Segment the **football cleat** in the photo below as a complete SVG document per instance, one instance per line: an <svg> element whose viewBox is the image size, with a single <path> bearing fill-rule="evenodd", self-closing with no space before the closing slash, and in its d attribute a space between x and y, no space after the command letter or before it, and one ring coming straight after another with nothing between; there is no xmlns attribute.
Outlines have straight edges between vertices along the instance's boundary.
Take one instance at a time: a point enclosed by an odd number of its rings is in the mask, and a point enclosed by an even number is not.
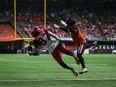
<svg viewBox="0 0 116 87"><path fill-rule="evenodd" d="M76 76L78 76L78 73L72 68L70 69L72 73Z"/></svg>
<svg viewBox="0 0 116 87"><path fill-rule="evenodd" d="M83 68L81 72L79 72L79 74L83 74L88 72L87 68Z"/></svg>
<svg viewBox="0 0 116 87"><path fill-rule="evenodd" d="M92 43L96 46L98 43L96 40L95 42Z"/></svg>
<svg viewBox="0 0 116 87"><path fill-rule="evenodd" d="M93 46L90 48L93 49L96 47L97 47L98 43L96 40L94 43L93 41Z"/></svg>

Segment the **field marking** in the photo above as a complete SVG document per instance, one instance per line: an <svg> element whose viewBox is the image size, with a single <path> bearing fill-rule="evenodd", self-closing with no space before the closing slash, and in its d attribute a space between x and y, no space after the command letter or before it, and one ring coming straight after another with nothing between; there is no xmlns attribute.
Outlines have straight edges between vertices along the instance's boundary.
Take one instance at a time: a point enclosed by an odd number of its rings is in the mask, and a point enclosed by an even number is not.
<svg viewBox="0 0 116 87"><path fill-rule="evenodd" d="M108 64L104 64L106 63L102 64L87 64L87 66L108 66ZM78 65L76 64L72 64L71 62L71 65Z"/></svg>
<svg viewBox="0 0 116 87"><path fill-rule="evenodd" d="M32 61L28 60L30 61L26 60L12 60L4 59L0 58L0 61L4 61L13 62L18 62L31 63L41 63L45 62L54 63L54 61L38 61L40 60L36 61ZM93 66L93 65L96 66L107 66L109 64L88 64L86 65ZM69 63L72 65L78 65L75 63L76 64L72 63Z"/></svg>
<svg viewBox="0 0 116 87"><path fill-rule="evenodd" d="M36 61L32 61L28 60L30 61L26 60L12 60L4 59L0 58L0 61L4 61L13 62L18 62L31 63L41 63L45 62L54 63L54 61L39 61L41 60Z"/></svg>
<svg viewBox="0 0 116 87"><path fill-rule="evenodd" d="M109 64L87 64L87 65L91 66L95 65L93 66L99 66L97 65L102 66L107 66Z"/></svg>
<svg viewBox="0 0 116 87"><path fill-rule="evenodd" d="M32 80L0 80L0 82L33 82L46 81L72 81L70 80L75 81L104 81L107 80L105 81L111 80L109 81L114 80L116 80L116 78L111 78L97 79L54 79L50 78L52 79L46 79Z"/></svg>
<svg viewBox="0 0 116 87"><path fill-rule="evenodd" d="M30 63L43 63L47 62L52 63L56 63L53 61L38 61L40 60L36 61L32 61L28 60L30 61L26 60L11 60L0 58L0 61L4 61L13 62L17 62ZM107 66L109 64L86 64L89 66ZM78 64L74 63L70 63L70 64L75 66L76 65Z"/></svg>

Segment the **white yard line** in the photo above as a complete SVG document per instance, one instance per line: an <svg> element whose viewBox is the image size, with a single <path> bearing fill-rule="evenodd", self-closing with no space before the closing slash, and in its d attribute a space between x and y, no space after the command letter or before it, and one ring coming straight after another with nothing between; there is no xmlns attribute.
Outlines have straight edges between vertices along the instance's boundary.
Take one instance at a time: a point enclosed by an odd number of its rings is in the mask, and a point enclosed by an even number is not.
<svg viewBox="0 0 116 87"><path fill-rule="evenodd" d="M96 66L107 66L109 64L88 64L86 65L93 66L93 65Z"/></svg>
<svg viewBox="0 0 116 87"><path fill-rule="evenodd" d="M33 82L46 81L72 81L70 80L75 81L89 81L87 80L92 81L103 81L107 80L105 81L112 80L116 80L116 78L104 78L102 79L46 79L32 80L0 80L0 82Z"/></svg>
<svg viewBox="0 0 116 87"><path fill-rule="evenodd" d="M31 63L39 63L48 62L53 63L55 61L38 61L40 60L36 61L32 61L28 60L30 61L26 60L12 60L4 59L0 58L0 61L4 61L13 62L18 62Z"/></svg>
<svg viewBox="0 0 116 87"><path fill-rule="evenodd" d="M38 61L40 60L36 61L32 61L28 60L30 61L26 60L10 60L2 58L0 58L0 61L4 61L13 62L18 62L31 63L39 63L48 62L53 63L55 61ZM88 64L86 65L93 66L93 65L96 66L107 66L109 64ZM72 63L74 64L70 64L73 65L78 65L76 63Z"/></svg>

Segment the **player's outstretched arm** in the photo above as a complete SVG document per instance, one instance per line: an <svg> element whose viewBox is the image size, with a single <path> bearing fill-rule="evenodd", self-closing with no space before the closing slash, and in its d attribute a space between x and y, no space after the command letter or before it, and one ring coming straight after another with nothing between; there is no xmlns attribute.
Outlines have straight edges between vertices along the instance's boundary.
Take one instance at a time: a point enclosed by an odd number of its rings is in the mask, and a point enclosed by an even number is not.
<svg viewBox="0 0 116 87"><path fill-rule="evenodd" d="M65 27L61 27L55 24L54 23L54 27L58 29L61 29L63 31L68 32L68 29Z"/></svg>
<svg viewBox="0 0 116 87"><path fill-rule="evenodd" d="M63 21L61 21L61 24L65 26L66 28L70 30L70 32L71 32L75 34L77 34L78 30L74 29L74 28L69 26Z"/></svg>
<svg viewBox="0 0 116 87"><path fill-rule="evenodd" d="M61 40L58 36L53 33L49 31L48 30L48 35L56 39L57 40L61 41Z"/></svg>
<svg viewBox="0 0 116 87"><path fill-rule="evenodd" d="M28 53L30 56L33 55L35 56L40 55L40 49L42 48L41 44L38 43L36 39L34 39L34 41L33 39L28 47ZM34 50L33 51L33 49L34 49Z"/></svg>
<svg viewBox="0 0 116 87"><path fill-rule="evenodd" d="M35 48L31 45L29 45L28 48L28 54L31 56L32 55L36 56L40 54L38 50L40 49L36 48Z"/></svg>

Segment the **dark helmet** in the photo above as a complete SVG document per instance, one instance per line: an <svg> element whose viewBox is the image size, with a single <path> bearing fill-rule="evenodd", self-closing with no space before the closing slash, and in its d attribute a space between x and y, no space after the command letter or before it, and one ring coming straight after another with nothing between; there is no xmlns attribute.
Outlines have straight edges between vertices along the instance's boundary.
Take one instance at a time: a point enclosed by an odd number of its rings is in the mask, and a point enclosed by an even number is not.
<svg viewBox="0 0 116 87"><path fill-rule="evenodd" d="M40 28L38 26L34 26L31 30L31 34L33 37L37 37L40 32Z"/></svg>
<svg viewBox="0 0 116 87"><path fill-rule="evenodd" d="M71 27L75 24L75 19L74 21L73 17L69 17L66 21L67 25Z"/></svg>

